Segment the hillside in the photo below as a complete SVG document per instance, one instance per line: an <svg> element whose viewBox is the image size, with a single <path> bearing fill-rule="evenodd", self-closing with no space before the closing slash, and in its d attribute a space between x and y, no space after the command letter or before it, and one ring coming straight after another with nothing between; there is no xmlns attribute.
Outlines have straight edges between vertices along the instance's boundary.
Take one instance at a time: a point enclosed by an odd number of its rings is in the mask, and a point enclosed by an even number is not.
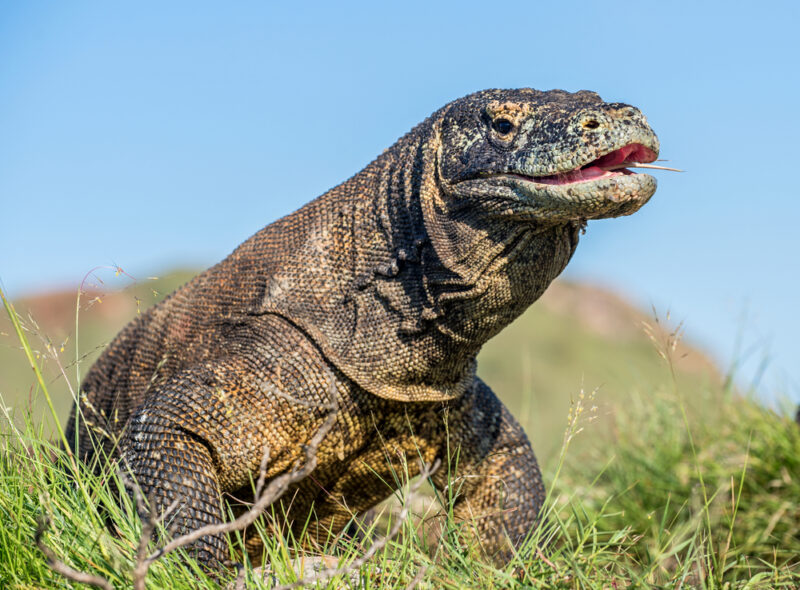
<svg viewBox="0 0 800 590"><path fill-rule="evenodd" d="M596 287L558 280L522 317L485 346L479 357L479 375L492 386L523 424L541 458L546 459L560 446L560 434L564 427L570 401L582 391L598 390L596 398L602 425L631 392L651 392L664 382L670 371L645 329L649 323L654 340L663 344L670 337L652 318L628 304L620 296ZM32 345L38 349L58 414L63 423L73 400L58 363L74 388L77 380L75 344L78 340L80 375L85 373L104 346L130 319L194 276L191 271L181 270L158 277L134 281L124 276L103 277L105 285L97 280L81 294L77 339L75 330L77 291L61 291L26 297L15 302L16 311L23 318ZM6 406L14 408L32 407L34 417L47 415L46 406L37 395L32 374L6 317L0 317L0 393ZM689 393L721 380L718 371L702 353L680 342L672 355L675 360L676 376L682 390Z"/></svg>

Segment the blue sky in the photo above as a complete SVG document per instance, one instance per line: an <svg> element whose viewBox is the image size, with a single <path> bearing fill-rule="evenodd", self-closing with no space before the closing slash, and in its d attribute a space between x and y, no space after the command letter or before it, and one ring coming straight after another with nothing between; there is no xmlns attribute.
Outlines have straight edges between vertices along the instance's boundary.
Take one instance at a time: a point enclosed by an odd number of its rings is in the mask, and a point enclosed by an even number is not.
<svg viewBox="0 0 800 590"><path fill-rule="evenodd" d="M76 284L97 265L117 264L139 278L180 265L202 267L215 263L255 231L352 175L419 121L450 100L485 87L592 89L607 100L628 102L642 108L661 139L662 155L687 173L659 173L659 192L647 207L630 218L592 222L566 274L606 285L685 324L688 339L706 348L727 368L737 356L742 362L740 381L753 381L764 358L769 366L758 387L765 394L800 398L800 324L798 317L800 184L796 177L800 132L798 6L795 2L642 2L613 5L606 2L532 2L272 3L139 2L123 6L109 3L3 3L0 9L0 280L11 295Z"/></svg>

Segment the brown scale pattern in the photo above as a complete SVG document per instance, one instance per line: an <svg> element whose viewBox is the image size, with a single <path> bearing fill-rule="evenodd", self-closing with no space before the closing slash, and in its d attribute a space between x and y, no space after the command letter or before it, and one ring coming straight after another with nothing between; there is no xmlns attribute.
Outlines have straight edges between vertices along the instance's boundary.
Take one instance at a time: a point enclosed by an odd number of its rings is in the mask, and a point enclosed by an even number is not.
<svg viewBox="0 0 800 590"><path fill-rule="evenodd" d="M318 467L274 508L286 517L281 526L300 527L313 510L311 531L322 540L342 529L353 514L367 510L395 489L394 473L438 457L450 464L432 477L440 490L455 492L455 515L473 519L484 552L500 561L534 528L545 493L540 473L526 434L487 386L475 376L475 357L482 345L534 302L569 261L586 220L632 214L652 196L656 183L647 175L620 175L566 186L536 183L532 178L569 171L630 143L641 143L657 154L658 142L638 109L617 103L604 103L594 92L484 90L450 103L425 120L355 176L248 239L227 258L191 281L125 328L90 370L68 426L68 436L84 461L122 459L160 510L179 500L170 523L178 533L223 520L225 497L248 501L265 446L269 448L268 479L288 471L302 456L302 446L324 422L334 389L340 406L336 424L318 449ZM191 548L200 560L213 565L228 557L224 538L204 538ZM258 552L258 542L250 538L247 549Z"/></svg>

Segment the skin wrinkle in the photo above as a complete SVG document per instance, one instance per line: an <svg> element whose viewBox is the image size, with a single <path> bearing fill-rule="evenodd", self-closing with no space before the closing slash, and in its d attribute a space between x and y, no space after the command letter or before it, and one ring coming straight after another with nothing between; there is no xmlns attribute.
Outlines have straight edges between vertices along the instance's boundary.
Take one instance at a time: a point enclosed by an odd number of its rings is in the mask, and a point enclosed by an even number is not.
<svg viewBox="0 0 800 590"><path fill-rule="evenodd" d="M358 174L248 239L224 260L198 276L124 328L87 374L67 429L68 441L79 433L78 456L91 463L99 452L124 460L160 510L180 498L185 507L172 518L178 534L224 519L222 496L252 503L251 481L256 479L265 446L269 447L268 480L289 471L303 455L302 447L326 419L333 383L340 408L336 424L319 447L315 472L295 485L274 508L281 517L266 526L298 533L312 512L310 542L325 542L328 532L339 533L354 513L365 511L395 491L397 473L417 474L417 458L452 462L431 478L439 490L458 490L453 509L458 518L475 517L474 530L487 556L501 562L536 525L545 492L536 459L523 430L475 371L478 350L536 300L570 260L587 220L631 214L646 203L655 190L655 181L645 174L618 174L571 184L538 183L534 177L565 174L634 142L657 154L659 142L637 108L603 101L594 93L523 89L480 91L448 104L411 130ZM228 558L225 539L209 536L193 545L194 555L209 565ZM260 541L249 535L246 550L257 555Z"/></svg>

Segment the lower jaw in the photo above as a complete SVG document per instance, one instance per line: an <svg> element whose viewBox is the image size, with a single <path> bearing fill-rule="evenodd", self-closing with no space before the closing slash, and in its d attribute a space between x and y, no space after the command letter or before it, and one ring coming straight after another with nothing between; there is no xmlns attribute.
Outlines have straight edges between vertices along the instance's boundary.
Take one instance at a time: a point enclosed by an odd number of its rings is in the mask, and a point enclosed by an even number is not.
<svg viewBox="0 0 800 590"><path fill-rule="evenodd" d="M631 175L616 174L591 181L576 182L562 185L528 183L519 187L525 198L532 206L533 212L537 217L556 221L582 219L599 219L630 215L643 206L652 196L656 189L656 182L653 177L645 174L635 174Z"/></svg>

